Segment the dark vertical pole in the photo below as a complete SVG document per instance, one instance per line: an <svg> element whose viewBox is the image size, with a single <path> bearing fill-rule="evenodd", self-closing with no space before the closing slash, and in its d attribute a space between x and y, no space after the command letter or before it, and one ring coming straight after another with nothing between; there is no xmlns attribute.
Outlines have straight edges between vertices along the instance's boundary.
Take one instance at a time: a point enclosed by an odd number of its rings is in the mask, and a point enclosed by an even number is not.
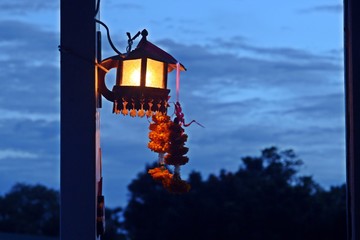
<svg viewBox="0 0 360 240"><path fill-rule="evenodd" d="M61 205L61 240L96 240L96 140L96 105L95 76L96 30L94 18L95 10L95 0L61 0L61 90Z"/></svg>
<svg viewBox="0 0 360 240"><path fill-rule="evenodd" d="M356 240L360 239L360 30L360 5L359 1L349 0L344 1L345 45L345 81L346 103L346 126L347 158L346 162L347 178L347 226L348 240Z"/></svg>

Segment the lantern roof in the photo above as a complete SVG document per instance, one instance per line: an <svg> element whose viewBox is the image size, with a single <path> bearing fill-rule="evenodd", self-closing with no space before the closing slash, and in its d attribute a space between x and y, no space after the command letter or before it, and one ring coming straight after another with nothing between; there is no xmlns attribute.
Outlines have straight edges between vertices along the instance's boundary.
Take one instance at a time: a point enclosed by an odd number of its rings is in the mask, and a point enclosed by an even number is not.
<svg viewBox="0 0 360 240"><path fill-rule="evenodd" d="M137 48L132 51L128 53L128 55L123 59L126 60L143 58L144 57L163 62L168 63L169 67L168 70L169 72L175 69L176 69L176 65L178 62L175 58L168 53L147 40L148 31L145 29L141 32L142 38L136 47ZM186 69L180 62L180 70L185 71L186 71Z"/></svg>

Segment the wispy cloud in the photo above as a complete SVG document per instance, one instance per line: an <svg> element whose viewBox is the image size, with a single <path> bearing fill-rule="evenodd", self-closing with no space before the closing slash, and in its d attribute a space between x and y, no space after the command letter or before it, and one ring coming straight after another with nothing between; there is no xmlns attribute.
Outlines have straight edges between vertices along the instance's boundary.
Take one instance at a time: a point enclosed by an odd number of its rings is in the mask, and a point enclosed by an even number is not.
<svg viewBox="0 0 360 240"><path fill-rule="evenodd" d="M38 157L37 155L33 153L20 150L8 149L0 149L0 160L3 159L18 158L33 159Z"/></svg>
<svg viewBox="0 0 360 240"><path fill-rule="evenodd" d="M158 42L169 49L182 62L190 66L188 69L189 74L184 73L183 87L185 92L190 91L196 91L201 95L212 97L221 101L224 96L218 96L228 92L231 94L253 92L252 89L260 96L267 96L274 90L286 95L301 93L305 90L310 94L317 92L329 91L333 84L332 82L341 82L342 64L340 58L336 60L327 58L326 56L313 54L308 52L289 48L283 48L286 50L276 49L276 55L286 56L286 58L271 58L263 57L275 51L271 48L262 48L264 53L261 56L261 51L258 51L259 56L239 56L235 50L233 53L214 53L211 48L197 45L183 45L167 40L167 41Z"/></svg>
<svg viewBox="0 0 360 240"><path fill-rule="evenodd" d="M58 121L50 122L42 120L35 120L19 119L8 119L4 120L0 120L0 125L2 137L7 140L0 143L0 149L20 149L26 152L30 152L37 155L49 155L56 156L59 152L59 136L60 124Z"/></svg>
<svg viewBox="0 0 360 240"><path fill-rule="evenodd" d="M113 3L115 2L112 3L113 7L115 7L119 9L126 10L143 10L144 8L141 4L131 3Z"/></svg>
<svg viewBox="0 0 360 240"><path fill-rule="evenodd" d="M3 140L0 144L0 157L1 167L0 165L1 187L2 191L8 188L16 182L42 183L53 187L58 188L59 178L59 151L60 141L59 132L60 126L59 122L51 122L40 120L2 119L0 122L0 129Z"/></svg>
<svg viewBox="0 0 360 240"><path fill-rule="evenodd" d="M16 20L0 20L0 56L15 59L21 59L30 65L39 62L46 62L53 61L53 65L58 65L57 61L58 52L57 48L59 41L59 34L55 31L52 32L47 30L43 30L40 26Z"/></svg>
<svg viewBox="0 0 360 240"><path fill-rule="evenodd" d="M321 5L313 7L311 7L299 10L298 12L304 14L320 12L335 13L342 13L343 9L343 5L341 4L333 4L331 5Z"/></svg>
<svg viewBox="0 0 360 240"><path fill-rule="evenodd" d="M307 50L294 48L295 47L267 47L257 46L249 43L249 42L246 38L239 36L228 39L222 39L218 38L213 40L214 46L223 50L236 51L248 52L256 55L257 57L264 58L270 57L271 60L277 59L294 60L298 62L302 60L306 61L321 60L333 60L338 61L342 55L338 50L330 50L325 54L315 54Z"/></svg>
<svg viewBox="0 0 360 240"><path fill-rule="evenodd" d="M51 0L52 1L34 0L29 1L25 0L13 0L11 1L5 1L0 3L0 12L8 12L16 14L26 14L30 12L36 12L44 10L54 10L59 8L59 1L55 1Z"/></svg>
<svg viewBox="0 0 360 240"><path fill-rule="evenodd" d="M31 24L25 23L18 21L0 21L0 63L1 67L0 78L1 78L0 85L2 92L0 96L0 102L1 108L10 111L28 112L32 113L53 114L59 111L59 83L58 52L57 48L58 40L58 34L46 31Z"/></svg>

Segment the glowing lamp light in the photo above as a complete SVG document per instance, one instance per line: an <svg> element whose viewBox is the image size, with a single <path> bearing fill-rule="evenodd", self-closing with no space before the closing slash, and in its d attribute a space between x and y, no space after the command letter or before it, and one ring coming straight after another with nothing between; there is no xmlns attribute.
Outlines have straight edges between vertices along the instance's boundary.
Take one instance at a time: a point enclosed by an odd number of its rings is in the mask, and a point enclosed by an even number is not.
<svg viewBox="0 0 360 240"><path fill-rule="evenodd" d="M148 33L144 29L141 34L142 38L135 49L127 54L117 55L103 60L100 64L101 67L98 76L100 93L108 100L114 102L113 108L113 112L117 114L129 115L133 117L137 116L141 117L146 116L150 116L157 111L166 112L168 105L169 94L170 90L167 87L167 79L168 73L175 69L178 61L168 53L146 40ZM116 83L111 92L106 86L105 81L106 72L113 68L117 68L116 79ZM180 70L186 70L184 66L180 63Z"/></svg>
<svg viewBox="0 0 360 240"><path fill-rule="evenodd" d="M120 82L120 86L141 86L141 81L142 61L146 61L146 69L143 69L146 71L145 80L145 87L165 88L164 67L165 64L162 62L154 60L149 58L142 60L143 59L125 60L123 61L123 65L122 74Z"/></svg>

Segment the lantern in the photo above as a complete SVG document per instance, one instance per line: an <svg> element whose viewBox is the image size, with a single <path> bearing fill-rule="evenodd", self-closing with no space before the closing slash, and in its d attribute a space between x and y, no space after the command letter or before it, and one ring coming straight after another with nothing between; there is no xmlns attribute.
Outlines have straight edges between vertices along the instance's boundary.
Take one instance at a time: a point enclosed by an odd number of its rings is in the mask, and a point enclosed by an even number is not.
<svg viewBox="0 0 360 240"><path fill-rule="evenodd" d="M143 117L145 115L149 117L157 111L165 113L167 111L169 95L170 91L167 87L167 74L176 68L177 60L169 54L147 40L148 31L144 30L141 32L142 38L136 48L128 53L114 56L103 60L100 64L98 79L99 79L99 89L101 94L108 100L113 102L113 113L126 115ZM107 87L105 83L105 77L107 72L113 68L117 68L116 77L116 83L111 92ZM182 64L180 64L180 70L186 70Z"/></svg>

